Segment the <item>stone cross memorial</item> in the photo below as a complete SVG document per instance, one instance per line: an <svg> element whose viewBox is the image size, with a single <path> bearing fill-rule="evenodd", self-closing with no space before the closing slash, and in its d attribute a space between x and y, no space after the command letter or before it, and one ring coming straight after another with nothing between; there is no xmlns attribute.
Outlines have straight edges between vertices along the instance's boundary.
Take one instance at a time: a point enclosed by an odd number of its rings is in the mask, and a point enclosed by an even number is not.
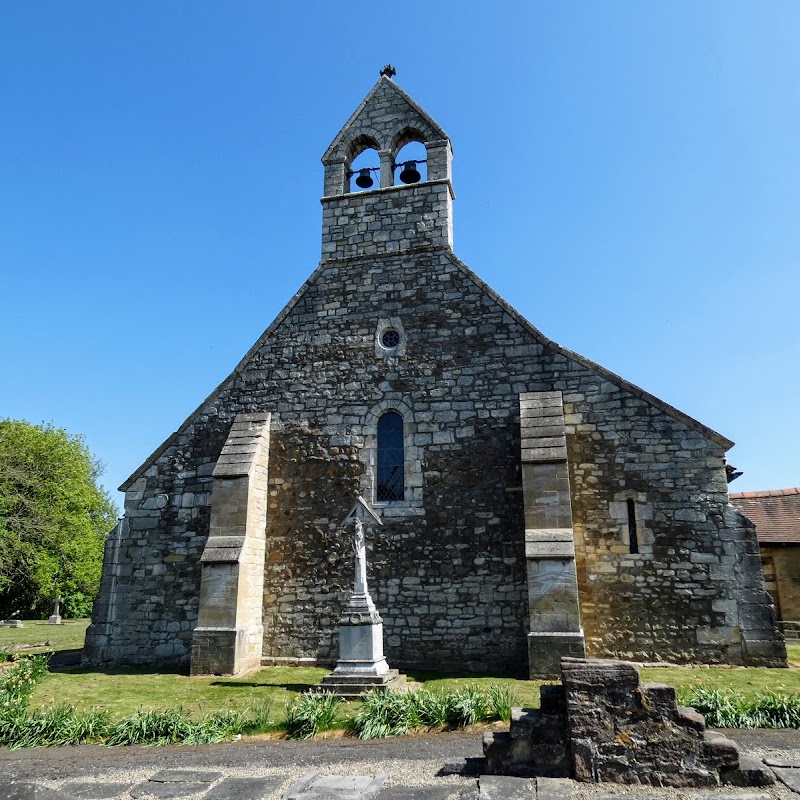
<svg viewBox="0 0 800 800"><path fill-rule="evenodd" d="M62 624L62 619L60 613L60 606L62 599L60 595L55 599L53 614L49 617L48 622L50 624Z"/></svg>
<svg viewBox="0 0 800 800"><path fill-rule="evenodd" d="M382 525L381 521L365 500L359 496L350 512L343 521L343 527L353 526L353 546L355 569L354 586L340 619L339 634L339 656L334 672L324 677L318 688L344 696L354 697L372 689L395 689L405 684L405 676L401 676L398 671L390 669L383 652L383 622L368 591L367 574L365 525Z"/></svg>

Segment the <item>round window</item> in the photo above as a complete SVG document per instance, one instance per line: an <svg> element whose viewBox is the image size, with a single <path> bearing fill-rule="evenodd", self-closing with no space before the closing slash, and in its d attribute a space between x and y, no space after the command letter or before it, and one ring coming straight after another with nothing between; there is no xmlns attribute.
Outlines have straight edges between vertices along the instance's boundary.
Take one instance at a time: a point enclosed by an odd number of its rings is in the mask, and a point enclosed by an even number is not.
<svg viewBox="0 0 800 800"><path fill-rule="evenodd" d="M384 347L388 349L394 349L400 344L400 336L399 332L393 329L388 329L382 335L381 342Z"/></svg>

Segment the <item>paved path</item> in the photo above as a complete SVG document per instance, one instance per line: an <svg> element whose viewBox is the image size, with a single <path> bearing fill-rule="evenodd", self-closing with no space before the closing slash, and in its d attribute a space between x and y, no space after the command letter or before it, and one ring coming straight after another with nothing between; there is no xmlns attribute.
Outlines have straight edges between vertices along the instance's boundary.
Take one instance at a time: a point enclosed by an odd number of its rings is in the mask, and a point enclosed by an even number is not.
<svg viewBox="0 0 800 800"><path fill-rule="evenodd" d="M413 736L366 742L345 738L301 742L254 740L211 746L149 748L135 747L109 748L90 746L0 751L0 800L142 800L146 798L196 800L534 800L777 800L797 800L800 789L800 733L796 731L725 731L745 750L767 759L782 782L769 789L669 790L604 784L595 786L556 780L532 780L494 776L472 777L442 774L443 765L481 757L481 735L473 731Z"/></svg>

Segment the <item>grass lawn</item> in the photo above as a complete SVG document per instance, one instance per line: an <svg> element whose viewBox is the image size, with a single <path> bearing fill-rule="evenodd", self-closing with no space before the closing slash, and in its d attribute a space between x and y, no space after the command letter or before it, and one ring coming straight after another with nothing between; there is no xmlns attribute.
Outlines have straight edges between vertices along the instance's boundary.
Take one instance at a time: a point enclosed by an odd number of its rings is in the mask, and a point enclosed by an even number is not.
<svg viewBox="0 0 800 800"><path fill-rule="evenodd" d="M800 669L732 668L670 668L648 667L641 670L642 681L649 683L663 683L674 686L678 689L689 689L700 687L711 689L731 690L748 695L762 694L769 691L775 691L786 694L800 694Z"/></svg>
<svg viewBox="0 0 800 800"><path fill-rule="evenodd" d="M127 716L141 706L153 709L182 708L196 718L224 709L246 710L254 700L269 699L272 705L270 719L274 724L281 721L292 698L320 681L328 669L269 667L243 679L214 677L191 678L176 671L143 668L112 671L94 671L81 668L65 668L49 674L37 686L32 697L32 706L38 706L67 701L80 709L97 707L109 710L115 719ZM671 684L682 690L700 686L708 688L730 689L749 694L757 694L771 690L800 695L800 669L670 668L648 667L641 670L642 682ZM501 678L462 676L410 671L407 676L433 691L454 689L469 684L502 684L512 686L519 706L538 707L540 682ZM343 716L352 716L359 704L349 703Z"/></svg>
<svg viewBox="0 0 800 800"><path fill-rule="evenodd" d="M196 718L224 709L246 710L255 700L266 699L272 702L271 720L276 723L282 720L287 706L295 696L319 682L328 669L269 667L242 679L214 677L191 678L177 670L145 668L98 671L75 667L59 669L43 678L34 691L31 705L38 706L67 701L80 709L100 708L109 710L115 719L124 718L141 706L150 709L183 708ZM728 689L752 695L772 690L800 695L800 669L673 668L647 667L641 670L642 682L669 684L685 690L697 687ZM51 626L43 621L27 621L21 629L0 628L0 654L14 644L49 644L44 650L81 649L88 620L70 620L60 626ZM540 681L534 681L410 671L407 677L433 691L454 689L472 683L509 685L516 696L516 705L538 707ZM790 661L800 667L800 645L790 645L788 649ZM352 716L359 704L349 703L345 716Z"/></svg>
<svg viewBox="0 0 800 800"><path fill-rule="evenodd" d="M449 691L457 689L469 684L474 684L488 686L492 684L510 686L516 698L515 705L526 707L539 707L539 690L541 685L552 681L517 680L512 678L482 677L468 677L410 670L405 673L409 679L424 685L424 688L433 691Z"/></svg>
<svg viewBox="0 0 800 800"><path fill-rule="evenodd" d="M41 645L33 650L25 650L16 652L36 652L42 649L50 650L83 649L85 632L90 622L89 618L79 620L66 620L60 625L49 625L46 620L24 620L22 628L10 628L0 627L0 652L9 652L14 645Z"/></svg>
<svg viewBox="0 0 800 800"><path fill-rule="evenodd" d="M241 679L218 677L189 677L176 671L149 668L97 671L80 668L65 668L49 674L38 683L31 699L32 707L67 701L79 709L101 708L109 710L115 720L132 714L140 707L162 710L181 707L196 719L221 710L245 710L256 700L270 700L272 704L270 718L274 723L282 720L287 706L294 696L319 682L329 669L270 667Z"/></svg>

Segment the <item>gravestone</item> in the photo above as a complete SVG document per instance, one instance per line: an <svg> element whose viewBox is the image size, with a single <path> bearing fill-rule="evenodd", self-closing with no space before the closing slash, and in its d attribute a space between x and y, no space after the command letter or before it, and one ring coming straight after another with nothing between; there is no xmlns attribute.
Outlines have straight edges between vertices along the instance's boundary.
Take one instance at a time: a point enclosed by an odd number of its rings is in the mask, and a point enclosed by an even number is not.
<svg viewBox="0 0 800 800"><path fill-rule="evenodd" d="M11 628L19 628L23 627L23 623L19 616L21 612L18 610L13 612L10 618L5 621L4 626Z"/></svg>
<svg viewBox="0 0 800 800"><path fill-rule="evenodd" d="M355 567L354 586L340 619L339 632L339 656L334 672L324 677L318 688L347 697L356 697L362 693L374 689L390 690L404 686L406 678L390 668L383 654L383 623L371 597L367 586L365 525L383 525L380 519L360 495L350 512L343 521L343 527L353 526L353 546Z"/></svg>
<svg viewBox="0 0 800 800"><path fill-rule="evenodd" d="M60 615L60 606L62 599L60 595L56 599L54 605L53 613L48 620L48 624L62 624L62 619Z"/></svg>

